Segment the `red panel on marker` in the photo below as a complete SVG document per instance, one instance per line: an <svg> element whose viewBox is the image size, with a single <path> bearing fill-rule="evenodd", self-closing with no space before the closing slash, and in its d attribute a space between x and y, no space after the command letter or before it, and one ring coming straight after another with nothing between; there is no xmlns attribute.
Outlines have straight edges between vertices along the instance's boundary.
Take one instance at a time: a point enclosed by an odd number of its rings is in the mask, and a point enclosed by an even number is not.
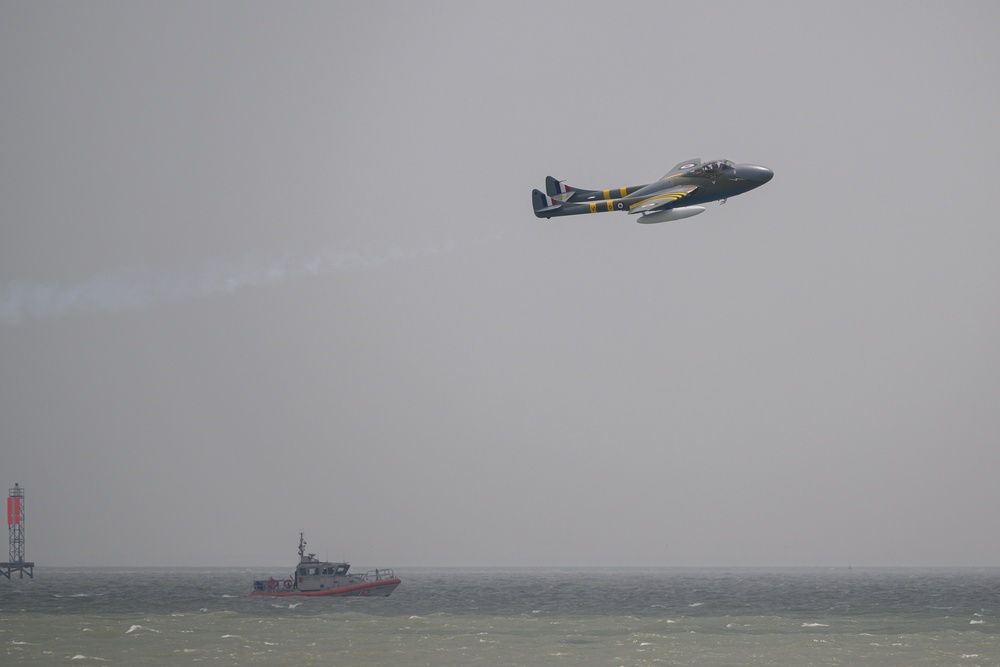
<svg viewBox="0 0 1000 667"><path fill-rule="evenodd" d="M20 497L8 497L8 525L20 525Z"/></svg>

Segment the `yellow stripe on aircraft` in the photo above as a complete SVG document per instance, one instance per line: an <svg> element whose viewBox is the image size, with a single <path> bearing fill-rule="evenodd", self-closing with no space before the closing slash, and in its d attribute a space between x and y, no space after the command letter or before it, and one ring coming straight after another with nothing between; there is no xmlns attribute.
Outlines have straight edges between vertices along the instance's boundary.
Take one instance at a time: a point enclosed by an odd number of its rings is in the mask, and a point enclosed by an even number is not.
<svg viewBox="0 0 1000 667"><path fill-rule="evenodd" d="M590 212L594 213L602 211L606 211L610 212L616 210L615 208L616 200L607 200L609 201L599 203L601 207L599 210L599 206L598 202L593 202L589 204Z"/></svg>
<svg viewBox="0 0 1000 667"><path fill-rule="evenodd" d="M630 206L630 209L638 206L642 206L657 201L676 201L688 194L687 192L679 191L681 192L675 191L654 196L637 203L637 204Z"/></svg>
<svg viewBox="0 0 1000 667"><path fill-rule="evenodd" d="M625 187L621 187L619 193L620 193L620 197L623 198L627 196L627 188Z"/></svg>

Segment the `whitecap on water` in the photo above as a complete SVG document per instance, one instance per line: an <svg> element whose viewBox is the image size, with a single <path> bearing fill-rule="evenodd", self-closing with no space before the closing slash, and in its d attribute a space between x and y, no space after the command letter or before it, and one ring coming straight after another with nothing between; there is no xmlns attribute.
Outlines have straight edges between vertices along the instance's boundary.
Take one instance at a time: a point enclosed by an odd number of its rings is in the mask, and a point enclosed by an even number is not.
<svg viewBox="0 0 1000 667"><path fill-rule="evenodd" d="M155 629L149 628L139 625L133 625L126 631L126 635L139 630L152 632L159 633L160 631Z"/></svg>
<svg viewBox="0 0 1000 667"><path fill-rule="evenodd" d="M827 624L815 623L804 623L803 622L802 627L829 627L829 625Z"/></svg>

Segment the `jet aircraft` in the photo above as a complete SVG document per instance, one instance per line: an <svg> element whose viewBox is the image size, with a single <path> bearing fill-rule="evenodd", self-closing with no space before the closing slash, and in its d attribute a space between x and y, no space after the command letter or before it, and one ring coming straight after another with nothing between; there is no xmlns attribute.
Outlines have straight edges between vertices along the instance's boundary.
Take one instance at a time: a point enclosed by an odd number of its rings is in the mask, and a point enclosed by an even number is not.
<svg viewBox="0 0 1000 667"><path fill-rule="evenodd" d="M546 177L546 194L536 189L532 193L534 213L539 218L613 211L626 211L631 215L638 215L637 222L647 224L678 220L705 212L704 203L715 201L725 202L730 197L741 194L767 183L773 176L773 172L766 167L750 164L735 164L728 160L716 160L704 163L699 159L692 159L679 164L659 180L651 184L606 190L589 190L572 187L550 176Z"/></svg>

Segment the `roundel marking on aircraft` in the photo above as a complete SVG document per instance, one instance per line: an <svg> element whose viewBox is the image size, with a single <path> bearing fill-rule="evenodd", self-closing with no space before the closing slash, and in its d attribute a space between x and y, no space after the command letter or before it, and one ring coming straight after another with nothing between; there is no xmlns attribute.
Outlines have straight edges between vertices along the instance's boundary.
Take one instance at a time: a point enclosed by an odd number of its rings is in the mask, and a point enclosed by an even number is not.
<svg viewBox="0 0 1000 667"><path fill-rule="evenodd" d="M688 163L683 165L679 168L683 169L687 169L696 166L696 164L694 163Z"/></svg>

